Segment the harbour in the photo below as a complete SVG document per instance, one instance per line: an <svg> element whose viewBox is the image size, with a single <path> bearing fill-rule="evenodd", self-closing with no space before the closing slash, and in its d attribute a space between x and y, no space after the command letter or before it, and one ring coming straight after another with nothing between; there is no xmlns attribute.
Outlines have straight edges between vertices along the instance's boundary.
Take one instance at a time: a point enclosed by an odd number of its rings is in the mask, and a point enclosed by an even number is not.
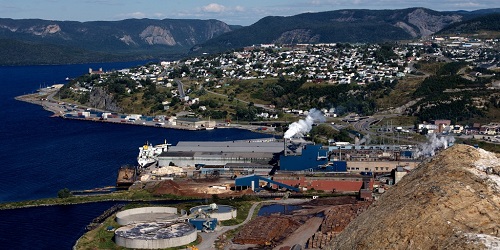
<svg viewBox="0 0 500 250"><path fill-rule="evenodd" d="M260 138L268 136L244 130L231 128L208 131L189 131L165 128L161 129L143 126L128 126L110 123L88 122L50 117L53 113L43 109L39 106L15 100L16 96L32 93L42 85L52 85L67 77L73 78L87 71L88 67L97 67L92 64L0 67L0 75L2 75L0 98L0 115L5 118L0 129L0 157L5 165L0 170L0 174L5 177L0 184L0 202L4 203L56 197L59 190L66 188L73 190L91 190L97 187L115 186L118 167L127 164L136 164L137 147L147 141L157 144L162 143L165 137L173 144L180 140L225 140ZM78 205L48 206L6 210L0 211L3 220L0 229L1 235L0 246L11 249L31 249L35 241L40 249L70 249L78 238L85 232L85 226L101 213L112 206L115 202L100 202ZM99 64L105 69L122 68L143 64L143 62Z"/></svg>

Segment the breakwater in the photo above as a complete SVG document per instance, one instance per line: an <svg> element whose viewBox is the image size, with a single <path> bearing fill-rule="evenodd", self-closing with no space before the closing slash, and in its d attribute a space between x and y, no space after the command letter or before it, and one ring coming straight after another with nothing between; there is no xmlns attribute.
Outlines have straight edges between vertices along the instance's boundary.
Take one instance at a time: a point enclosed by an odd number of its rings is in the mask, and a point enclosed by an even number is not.
<svg viewBox="0 0 500 250"><path fill-rule="evenodd" d="M110 208L106 210L100 215L92 220L92 222L84 228L88 231L90 231L96 228L109 217L125 206L124 204L115 204Z"/></svg>

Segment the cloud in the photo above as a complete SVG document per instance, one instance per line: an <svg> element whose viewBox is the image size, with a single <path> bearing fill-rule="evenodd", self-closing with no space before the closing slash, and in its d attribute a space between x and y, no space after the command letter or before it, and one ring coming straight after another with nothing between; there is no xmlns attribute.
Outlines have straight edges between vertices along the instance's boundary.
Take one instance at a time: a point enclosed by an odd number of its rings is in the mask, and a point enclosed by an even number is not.
<svg viewBox="0 0 500 250"><path fill-rule="evenodd" d="M480 7L483 5L478 3L472 2L462 2L460 3L456 3L452 5L459 8L473 8Z"/></svg>
<svg viewBox="0 0 500 250"><path fill-rule="evenodd" d="M142 18L146 17L146 14L142 12L132 12L134 13L130 13L130 16L134 18Z"/></svg>
<svg viewBox="0 0 500 250"><path fill-rule="evenodd" d="M244 12L245 10L246 9L242 6L238 6L234 7L234 10L238 12Z"/></svg>
<svg viewBox="0 0 500 250"><path fill-rule="evenodd" d="M202 10L205 12L216 13L220 13L225 11L228 9L224 6L216 3L212 3L208 5L202 7Z"/></svg>
<svg viewBox="0 0 500 250"><path fill-rule="evenodd" d="M144 18L159 19L165 18L167 16L163 13L158 12L152 13L146 13L138 11L137 12L125 13L123 13L115 15L115 18L120 19L127 19L131 18L140 19Z"/></svg>

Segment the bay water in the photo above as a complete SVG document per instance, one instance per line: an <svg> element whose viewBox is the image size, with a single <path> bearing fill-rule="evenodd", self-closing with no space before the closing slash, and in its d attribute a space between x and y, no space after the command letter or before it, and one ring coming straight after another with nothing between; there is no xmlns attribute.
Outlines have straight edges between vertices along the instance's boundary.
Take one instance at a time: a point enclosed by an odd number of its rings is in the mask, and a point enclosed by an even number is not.
<svg viewBox="0 0 500 250"><path fill-rule="evenodd" d="M36 105L17 101L13 97L34 92L38 88L64 82L66 77L72 78L87 73L89 67L107 70L118 69L140 65L146 62L126 62L124 63L108 63L68 65L30 66L0 67L0 202L18 201L52 197L56 197L59 189L66 188L78 190L115 185L117 171L120 166L127 164L136 164L138 148L148 141L154 144L159 144L166 140L174 145L181 140L209 140L218 141L261 138L265 135L237 129L219 129L207 131L188 131L120 124L114 124L69 120L49 117L53 114ZM4 249L70 249L91 220L116 203L110 202L76 205L40 207L0 211L0 245Z"/></svg>

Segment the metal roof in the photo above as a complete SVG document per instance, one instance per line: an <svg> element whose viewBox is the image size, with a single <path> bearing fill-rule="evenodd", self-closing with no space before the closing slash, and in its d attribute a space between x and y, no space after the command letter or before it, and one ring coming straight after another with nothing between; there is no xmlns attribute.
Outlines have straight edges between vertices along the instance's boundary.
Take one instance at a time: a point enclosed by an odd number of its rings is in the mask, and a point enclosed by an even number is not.
<svg viewBox="0 0 500 250"><path fill-rule="evenodd" d="M284 145L282 142L272 141L254 141L251 140L247 141L224 141L220 142L210 141L181 141L175 146L169 147L169 152L236 152L256 152L277 153L283 151Z"/></svg>

